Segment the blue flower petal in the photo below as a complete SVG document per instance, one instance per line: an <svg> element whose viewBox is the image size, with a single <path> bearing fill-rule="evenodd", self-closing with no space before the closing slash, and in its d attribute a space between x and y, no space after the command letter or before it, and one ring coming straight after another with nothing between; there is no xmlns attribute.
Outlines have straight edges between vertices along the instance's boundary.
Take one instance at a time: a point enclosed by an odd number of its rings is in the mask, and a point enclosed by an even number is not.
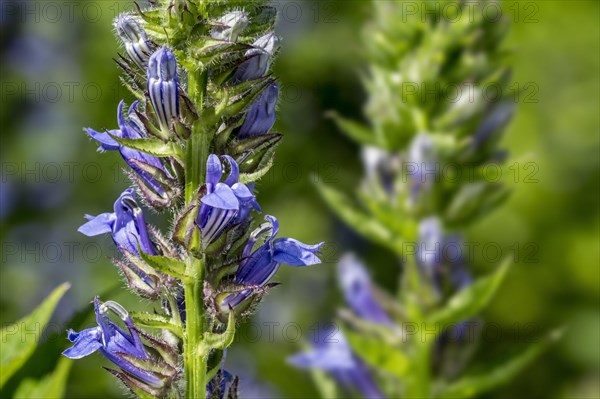
<svg viewBox="0 0 600 399"><path fill-rule="evenodd" d="M85 216L91 219L86 223L79 227L78 231L83 234L87 236L95 236L101 234L108 233L112 232L112 228L115 221L116 217L114 213L103 213L95 217Z"/></svg>
<svg viewBox="0 0 600 399"><path fill-rule="evenodd" d="M338 266L338 277L345 296L346 302L358 316L365 320L381 324L392 325L393 323L385 311L376 299L374 295L371 280L364 266L350 253L342 257Z"/></svg>
<svg viewBox="0 0 600 399"><path fill-rule="evenodd" d="M215 188L213 192L209 194L202 197L201 202L206 205L210 206L214 208L229 210L239 210L239 201L231 188L227 185L223 183L218 183Z"/></svg>
<svg viewBox="0 0 600 399"><path fill-rule="evenodd" d="M212 153L208 158L206 168L206 182L209 187L209 193L211 188L215 186L220 180L223 172L221 162L218 156Z"/></svg>
<svg viewBox="0 0 600 399"><path fill-rule="evenodd" d="M78 359L86 356L96 351L102 346L100 330L96 327L87 329L80 332L76 332L72 330L69 330L68 337L70 341L76 343L71 347L61 353L67 357L73 359Z"/></svg>
<svg viewBox="0 0 600 399"><path fill-rule="evenodd" d="M229 175L225 181L224 183L228 185L228 186L232 186L239 181L239 167L236 161L231 157L227 155L224 155L223 158L225 158L229 163L230 167L230 171Z"/></svg>
<svg viewBox="0 0 600 399"><path fill-rule="evenodd" d="M241 200L245 200L246 201L251 199L255 197L254 196L247 186L241 183L235 183L231 188L237 198Z"/></svg>
<svg viewBox="0 0 600 399"><path fill-rule="evenodd" d="M273 254L273 258L276 262L287 264L291 266L307 266L321 263L321 260L315 255L320 253L320 249L324 243L313 245L308 245L291 238L278 238L273 243L274 252Z"/></svg>
<svg viewBox="0 0 600 399"><path fill-rule="evenodd" d="M101 151L106 151L119 150L120 144L115 141L107 132L99 132L93 129L89 128L84 128L84 131L93 139L97 141L101 144L98 150ZM111 135L119 137L120 135L120 130L109 130Z"/></svg>

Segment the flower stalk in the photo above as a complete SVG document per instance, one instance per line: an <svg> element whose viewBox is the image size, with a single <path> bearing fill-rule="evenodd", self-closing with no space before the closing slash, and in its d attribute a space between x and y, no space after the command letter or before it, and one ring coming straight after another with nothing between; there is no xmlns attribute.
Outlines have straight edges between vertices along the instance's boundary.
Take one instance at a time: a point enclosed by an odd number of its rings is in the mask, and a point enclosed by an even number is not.
<svg viewBox="0 0 600 399"><path fill-rule="evenodd" d="M276 285L269 282L281 264L307 266L320 263L318 256L322 244L308 245L289 238L274 238L278 228L277 218L268 215L270 237L267 244L254 248L253 231L261 229L255 215L262 211L254 194L254 184L270 169L281 135L269 132L274 125L278 86L269 71L279 40L273 30L274 19L263 18L261 14L275 15L274 9L259 2L223 2L180 0L175 2L155 1L149 8L121 14L114 23L126 52L115 60L124 73L123 81L137 99L124 116L124 101L119 104L117 116L118 129L101 132L87 128L86 133L100 144L100 151L118 150L124 159L133 187L127 188L114 204L114 211L91 216L79 230L88 236L109 233L123 258L113 260L133 293L152 301L157 312L128 313L122 306L111 301L95 303L98 327L67 336L75 344L64 352L65 356L77 359L99 350L119 368L109 371L138 397L237 398L238 380L222 369L227 348L234 342L236 325L248 317L266 292ZM171 218L170 229L166 234L145 223L143 205ZM105 307L114 310L129 328L129 334L105 317Z"/></svg>

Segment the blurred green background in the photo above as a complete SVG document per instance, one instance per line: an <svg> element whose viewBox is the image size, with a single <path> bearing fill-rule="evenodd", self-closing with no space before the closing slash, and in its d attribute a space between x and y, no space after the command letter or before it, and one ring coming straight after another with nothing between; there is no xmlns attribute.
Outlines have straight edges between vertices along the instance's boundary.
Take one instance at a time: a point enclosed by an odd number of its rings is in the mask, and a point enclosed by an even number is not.
<svg viewBox="0 0 600 399"><path fill-rule="evenodd" d="M95 294L108 295L135 310L148 304L115 288L122 286L107 256L115 256L111 238L87 239L76 232L84 213L96 214L110 210L115 198L127 184L118 154L97 154L81 127L112 128L116 125L116 105L121 98L132 101L125 89L119 86L118 71L112 59L118 50L110 25L117 12L130 9L131 1L2 1L1 20L1 156L0 237L2 243L0 277L0 322L12 322L27 313L57 285L66 280L74 283L58 310L42 347L1 393L6 398L24 376L40 377L51 370L67 342L63 333L74 313L85 309L88 324L92 322L90 301ZM515 325L525 328L520 337L508 334L483 343L477 357L482 360L508 351L549 329L565 325L566 336L513 381L486 398L598 398L600 389L599 134L599 29L600 1L544 1L502 2L502 12L515 23L505 46L511 50L515 82L532 95L520 97L516 115L503 141L514 162L536 162L536 182L514 184L514 194L506 205L468 230L468 241L497 242L507 254L519 244L520 259L484 318L508 332ZM316 325L331 320L342 303L334 274L335 261L344 250L352 250L367 260L375 281L392 290L399 268L391 255L356 236L341 223L317 196L313 183L318 180L349 190L362 174L358 149L323 114L330 109L360 120L365 97L359 77L367 65L361 49L361 35L372 10L368 1L353 1L283 1L274 3L281 13L277 31L283 38L283 48L274 66L282 86L276 130L286 134L274 168L258 185L258 197L263 209L281 219L282 234L308 242L327 241L327 262L317 268L297 270L282 267L276 279L284 284L267 297L252 322L242 328L228 357L228 367L243 377L243 397L316 397L309 375L287 365L284 358L300 349L302 342ZM76 362L69 380L67 397L120 397L124 392L100 366L109 363L98 354ZM476 274L491 270L495 265L482 259L472 266Z"/></svg>

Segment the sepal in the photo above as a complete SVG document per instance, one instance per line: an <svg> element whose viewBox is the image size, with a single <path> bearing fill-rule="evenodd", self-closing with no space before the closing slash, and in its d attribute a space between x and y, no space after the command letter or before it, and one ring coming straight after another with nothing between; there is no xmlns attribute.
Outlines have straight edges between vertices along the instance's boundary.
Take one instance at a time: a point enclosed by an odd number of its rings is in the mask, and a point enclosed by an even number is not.
<svg viewBox="0 0 600 399"><path fill-rule="evenodd" d="M177 346L171 344L165 340L160 339L136 327L134 328L147 343L148 341L148 348L156 352L160 357L163 361L173 368L177 369L179 366L179 351Z"/></svg>
<svg viewBox="0 0 600 399"><path fill-rule="evenodd" d="M141 399L156 399L160 398L164 396L164 389L150 387L150 386L134 378L123 372L114 369L103 367L104 369L117 378L137 397Z"/></svg>
<svg viewBox="0 0 600 399"><path fill-rule="evenodd" d="M258 176L251 180L243 180L251 182L255 181L267 173L271 166L274 153L283 136L278 133L273 133L251 138L240 140L236 140L231 143L229 152L233 157L237 159L239 164L241 173L246 174L253 174L262 171Z"/></svg>
<svg viewBox="0 0 600 399"><path fill-rule="evenodd" d="M160 293L160 289L153 275L147 277L152 280L154 284L150 284L140 276L141 270L132 264L131 263L127 264L116 259L111 260L120 270L125 278L129 288L140 296L151 299L156 299Z"/></svg>
<svg viewBox="0 0 600 399"><path fill-rule="evenodd" d="M159 329L164 329L174 333L177 337L182 338L183 334L182 326L176 324L170 317L163 315L151 313L141 312L130 312L131 317L137 325L148 328Z"/></svg>
<svg viewBox="0 0 600 399"><path fill-rule="evenodd" d="M136 174L128 170L124 170L124 172L135 185L141 197L148 206L159 212L163 211L171 206L174 198L170 196L168 192L165 192L165 195L161 195L157 193L145 183L145 181Z"/></svg>

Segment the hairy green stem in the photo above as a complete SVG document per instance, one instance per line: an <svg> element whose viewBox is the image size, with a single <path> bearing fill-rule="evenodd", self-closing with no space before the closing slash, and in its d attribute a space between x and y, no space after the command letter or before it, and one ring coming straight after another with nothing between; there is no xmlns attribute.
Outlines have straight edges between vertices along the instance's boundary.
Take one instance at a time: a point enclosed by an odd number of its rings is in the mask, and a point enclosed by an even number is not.
<svg viewBox="0 0 600 399"><path fill-rule="evenodd" d="M194 277L183 284L184 286L186 317L186 327L184 335L184 363L186 386L186 399L198 399L206 397L207 373L207 354L201 350L205 322L203 296L203 280L205 261L193 257L189 257L187 267L187 274Z"/></svg>
<svg viewBox="0 0 600 399"><path fill-rule="evenodd" d="M205 263L205 258L199 259L188 253L186 273L190 280L184 282L184 290L186 314L186 323L184 337L184 363L186 386L186 399L193 399L205 398L207 381L207 351L203 350L202 338L204 333L205 322L203 288ZM193 125L191 136L188 142L186 151L185 196L186 204L190 203L196 192L203 182L205 174L205 167L208 157L210 139L208 130L200 117ZM195 105L198 113L202 113L207 87L207 73L205 69L200 68L189 71L188 82L188 95Z"/></svg>
<svg viewBox="0 0 600 399"><path fill-rule="evenodd" d="M208 158L209 146L210 140L209 133L200 117L192 126L192 133L187 145L186 154L186 168L185 199L187 205L191 201L196 191L201 184L205 175L205 165ZM201 68L189 72L188 81L188 93L190 98L196 106L198 113L201 113L206 92L207 80L207 72Z"/></svg>

